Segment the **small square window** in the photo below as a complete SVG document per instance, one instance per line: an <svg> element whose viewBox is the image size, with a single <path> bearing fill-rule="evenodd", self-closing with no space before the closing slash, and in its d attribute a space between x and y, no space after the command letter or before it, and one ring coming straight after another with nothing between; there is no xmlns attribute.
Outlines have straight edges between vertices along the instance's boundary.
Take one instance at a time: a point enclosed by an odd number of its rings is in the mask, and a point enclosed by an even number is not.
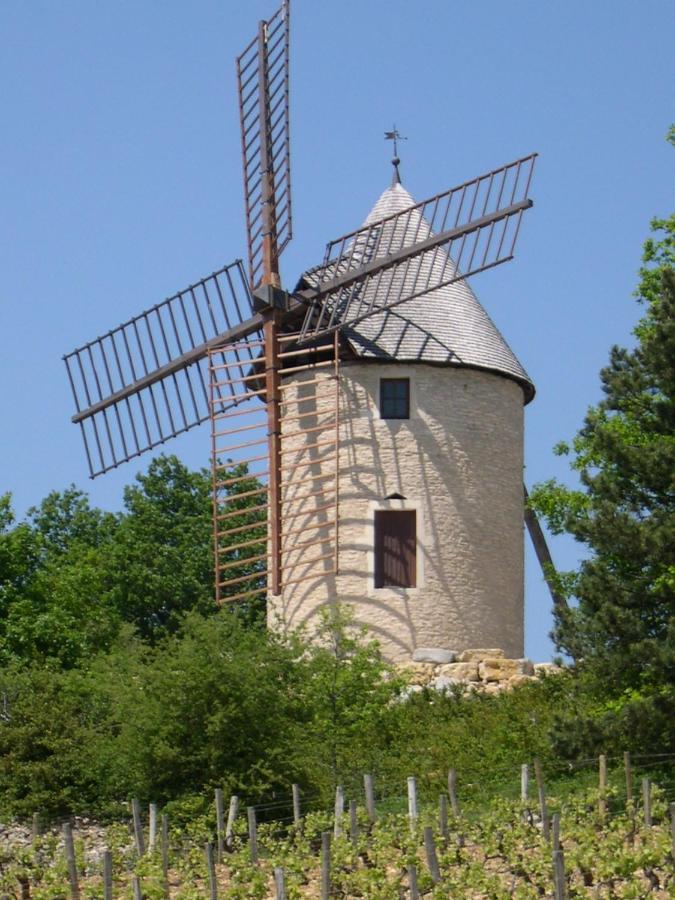
<svg viewBox="0 0 675 900"><path fill-rule="evenodd" d="M406 378L394 378L388 379L382 378L380 382L380 416L384 419L410 419L410 380Z"/></svg>

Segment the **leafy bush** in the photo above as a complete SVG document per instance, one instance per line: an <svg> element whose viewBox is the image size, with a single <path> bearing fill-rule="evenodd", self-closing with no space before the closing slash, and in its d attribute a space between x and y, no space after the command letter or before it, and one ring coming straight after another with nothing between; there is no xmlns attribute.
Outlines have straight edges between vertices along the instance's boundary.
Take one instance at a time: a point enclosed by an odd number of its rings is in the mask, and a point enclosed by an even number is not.
<svg viewBox="0 0 675 900"><path fill-rule="evenodd" d="M449 767L460 768L466 781L476 780L488 787L535 755L550 758L548 735L555 713L569 702L568 678L551 678L496 697L425 692L402 702L401 684L381 658L377 645L352 625L341 609L324 620L319 641L310 643L298 636L283 637L247 627L230 607L210 616L188 615L179 631L150 646L125 628L112 650L98 656L87 668L50 671L42 668L6 669L0 673L0 693L6 700L0 726L0 814L29 815L35 808L52 815L70 812L118 815L131 796L163 803L178 801L195 814L204 795L219 785L250 803L288 795L290 783L300 783L304 796L329 807L337 783L353 789L367 770L374 775L380 792L398 792L408 775L418 775L422 792L434 797L443 786Z"/></svg>

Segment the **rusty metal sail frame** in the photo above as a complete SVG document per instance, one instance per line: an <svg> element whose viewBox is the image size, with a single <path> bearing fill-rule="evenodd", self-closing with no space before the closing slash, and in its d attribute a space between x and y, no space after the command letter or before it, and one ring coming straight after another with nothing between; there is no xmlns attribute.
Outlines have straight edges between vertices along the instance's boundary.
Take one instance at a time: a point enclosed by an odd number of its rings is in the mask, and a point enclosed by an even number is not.
<svg viewBox="0 0 675 900"><path fill-rule="evenodd" d="M236 335L241 359L254 359L254 349L245 347L248 336L261 334L262 318L255 313L242 262L235 261L63 357L77 410L71 420L81 428L91 478L96 477L209 419L209 378L205 360L208 349L226 341L229 334Z"/></svg>
<svg viewBox="0 0 675 900"><path fill-rule="evenodd" d="M324 263L305 278L311 282L299 294L309 305L301 330L301 340L309 340L347 325L353 325L370 316L512 259L523 213L533 205L529 193L537 153L531 154L427 199L379 221L370 223L327 244Z"/></svg>
<svg viewBox="0 0 675 900"><path fill-rule="evenodd" d="M290 9L289 0L285 0L280 8L269 20L260 22L256 36L237 59L237 72L239 101L250 286L253 290L273 272L278 274L278 258L292 237L289 98L289 39Z"/></svg>
<svg viewBox="0 0 675 900"><path fill-rule="evenodd" d="M296 334L284 334L278 338L279 394L279 466L273 472L274 458L269 451L267 382L265 370L267 347L263 341L258 342L259 357L253 365L244 365L236 358L237 344L209 352L211 383L214 545L217 601L251 600L272 590L273 569L278 561L278 576L286 585L317 577L315 565L322 562L324 574L337 572L339 447L339 340L311 348L298 348ZM282 513L277 547L270 539L274 472ZM234 408L224 392L233 387L239 399Z"/></svg>
<svg viewBox="0 0 675 900"><path fill-rule="evenodd" d="M237 60L250 282L252 290L263 288L262 295L258 294L258 307L262 313L265 372L265 401L267 414L268 470L268 510L270 589L276 595L281 589L282 528L280 344L279 333L281 318L277 304L280 286L279 257L292 235L290 176L289 67L289 34L290 12L289 0L283 0L281 7L270 20L259 22L257 35Z"/></svg>

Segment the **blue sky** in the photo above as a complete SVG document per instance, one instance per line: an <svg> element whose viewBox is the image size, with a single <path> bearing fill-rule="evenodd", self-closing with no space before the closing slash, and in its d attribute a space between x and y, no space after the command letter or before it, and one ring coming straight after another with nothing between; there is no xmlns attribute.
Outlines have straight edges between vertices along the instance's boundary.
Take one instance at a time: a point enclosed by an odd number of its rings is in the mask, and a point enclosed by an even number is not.
<svg viewBox="0 0 675 900"><path fill-rule="evenodd" d="M532 191L536 206L525 219L515 261L473 278L473 287L536 383L538 395L526 411L526 482L568 476L565 462L553 456L551 447L577 430L587 407L599 398L598 373L613 343L628 344L639 311L632 297L641 248L651 217L672 212L675 199L675 154L663 138L675 114L675 5L669 0L567 0L563 3L367 0L326 3L292 0L292 148L295 237L281 263L287 284L320 259L325 241L358 226L390 179L390 148L382 134L395 123L408 138L401 146L403 184L420 200L535 149L540 155ZM104 508L119 509L123 487L141 466L137 462L90 483L77 429L70 424L71 402L61 355L245 252L234 59L253 36L257 20L274 12L276 0L94 3L78 0L15 2L0 1L0 105L4 135L0 145L0 423L0 491L11 490L19 516L53 489L76 483ZM529 547L526 597L527 653L537 659L549 658L550 603ZM166 446L194 467L208 464L208 433L202 427ZM550 544L559 567L574 567L582 548L561 537Z"/></svg>

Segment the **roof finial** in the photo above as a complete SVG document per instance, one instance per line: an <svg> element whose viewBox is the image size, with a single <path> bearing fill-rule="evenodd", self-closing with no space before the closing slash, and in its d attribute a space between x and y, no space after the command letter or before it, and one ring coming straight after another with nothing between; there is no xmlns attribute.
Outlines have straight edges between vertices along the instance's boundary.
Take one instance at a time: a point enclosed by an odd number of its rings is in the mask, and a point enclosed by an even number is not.
<svg viewBox="0 0 675 900"><path fill-rule="evenodd" d="M397 142L400 140L405 140L408 138L401 135L397 130L394 123L393 130L385 132L385 140L393 140L393 145L394 155L392 159L392 164L394 167L394 173L392 179L392 186L401 183L399 168L400 163L400 159L398 155Z"/></svg>

